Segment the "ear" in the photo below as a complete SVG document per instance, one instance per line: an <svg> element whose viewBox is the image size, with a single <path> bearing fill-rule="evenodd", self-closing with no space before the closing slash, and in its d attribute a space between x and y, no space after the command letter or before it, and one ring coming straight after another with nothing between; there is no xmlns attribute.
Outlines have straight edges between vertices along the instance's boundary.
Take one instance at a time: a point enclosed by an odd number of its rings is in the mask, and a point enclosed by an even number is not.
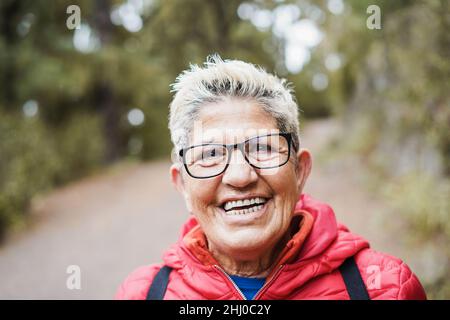
<svg viewBox="0 0 450 320"><path fill-rule="evenodd" d="M299 194L301 194L307 179L310 174L312 167L312 158L311 154L308 150L303 148L298 151L296 155L297 157L297 186Z"/></svg>
<svg viewBox="0 0 450 320"><path fill-rule="evenodd" d="M170 170L171 180L177 191L181 193L185 201L186 206L189 212L192 212L192 208L189 195L186 189L185 181L182 174L182 165L178 163L176 163L171 166L169 170Z"/></svg>
<svg viewBox="0 0 450 320"><path fill-rule="evenodd" d="M181 165L177 163L175 163L169 168L170 172L171 180L174 186L177 190L179 192L184 195L185 191L185 187L184 182L181 171L182 169Z"/></svg>

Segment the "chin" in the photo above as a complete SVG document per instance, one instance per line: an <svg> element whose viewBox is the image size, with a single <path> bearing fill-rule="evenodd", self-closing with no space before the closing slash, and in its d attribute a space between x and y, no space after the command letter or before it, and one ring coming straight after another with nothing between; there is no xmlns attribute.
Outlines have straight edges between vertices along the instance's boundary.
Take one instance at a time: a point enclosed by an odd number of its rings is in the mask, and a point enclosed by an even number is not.
<svg viewBox="0 0 450 320"><path fill-rule="evenodd" d="M269 242L268 239L261 239L261 232L257 233L251 232L253 233L240 234L231 236L227 238L227 241L222 242L229 251L237 252L241 251L243 252L254 251L258 251L263 250L269 246Z"/></svg>

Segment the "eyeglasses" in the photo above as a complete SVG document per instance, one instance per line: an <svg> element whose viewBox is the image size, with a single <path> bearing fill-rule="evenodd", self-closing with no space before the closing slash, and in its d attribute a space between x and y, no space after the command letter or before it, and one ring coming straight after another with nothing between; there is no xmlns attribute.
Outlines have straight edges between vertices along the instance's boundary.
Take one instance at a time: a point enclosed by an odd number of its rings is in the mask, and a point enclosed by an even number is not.
<svg viewBox="0 0 450 320"><path fill-rule="evenodd" d="M201 179L209 178L217 176L223 173L228 168L233 150L239 149L243 155L246 162L256 169L268 169L280 167L287 163L290 157L292 133L276 133L251 138L243 142L234 144L221 144L209 143L190 146L179 151L179 155L182 159L182 161L187 172L191 177Z"/></svg>

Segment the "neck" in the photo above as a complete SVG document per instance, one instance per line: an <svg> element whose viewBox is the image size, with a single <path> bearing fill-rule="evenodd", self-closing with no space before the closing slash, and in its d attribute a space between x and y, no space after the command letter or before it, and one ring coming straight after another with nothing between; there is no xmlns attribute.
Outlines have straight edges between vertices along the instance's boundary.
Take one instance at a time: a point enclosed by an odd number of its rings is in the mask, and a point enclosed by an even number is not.
<svg viewBox="0 0 450 320"><path fill-rule="evenodd" d="M224 250L211 243L208 244L209 250L226 273L233 275L248 277L266 277L269 275L273 268L279 253L280 253L290 238L290 233L288 230L284 235L277 243L264 247L259 250L252 249L247 251L241 250L237 253L232 250Z"/></svg>

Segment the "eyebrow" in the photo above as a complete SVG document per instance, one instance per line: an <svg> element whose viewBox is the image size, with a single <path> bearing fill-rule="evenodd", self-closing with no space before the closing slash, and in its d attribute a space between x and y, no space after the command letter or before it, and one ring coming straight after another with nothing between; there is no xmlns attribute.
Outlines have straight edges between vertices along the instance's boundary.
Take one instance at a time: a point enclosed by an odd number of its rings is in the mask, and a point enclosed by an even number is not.
<svg viewBox="0 0 450 320"><path fill-rule="evenodd" d="M212 137L209 138L204 140L202 139L200 143L202 144L211 143L216 143L215 139L216 141L216 139Z"/></svg>
<svg viewBox="0 0 450 320"><path fill-rule="evenodd" d="M267 136L274 135L281 133L281 132L276 131L278 132L270 132L263 134L247 136L243 137L245 138L240 142L242 142L259 137L263 137ZM227 144L223 141L219 142L216 140L216 137L208 137L210 138L199 140L201 141L197 144L210 144L208 143L217 144Z"/></svg>
<svg viewBox="0 0 450 320"><path fill-rule="evenodd" d="M259 137L263 137L274 134L277 134L278 132L274 133L272 133L257 135L245 136L243 140L241 141L245 141ZM203 139L199 142L201 143L211 143L226 144L223 142L218 142L216 139L216 137L211 137L207 139Z"/></svg>

